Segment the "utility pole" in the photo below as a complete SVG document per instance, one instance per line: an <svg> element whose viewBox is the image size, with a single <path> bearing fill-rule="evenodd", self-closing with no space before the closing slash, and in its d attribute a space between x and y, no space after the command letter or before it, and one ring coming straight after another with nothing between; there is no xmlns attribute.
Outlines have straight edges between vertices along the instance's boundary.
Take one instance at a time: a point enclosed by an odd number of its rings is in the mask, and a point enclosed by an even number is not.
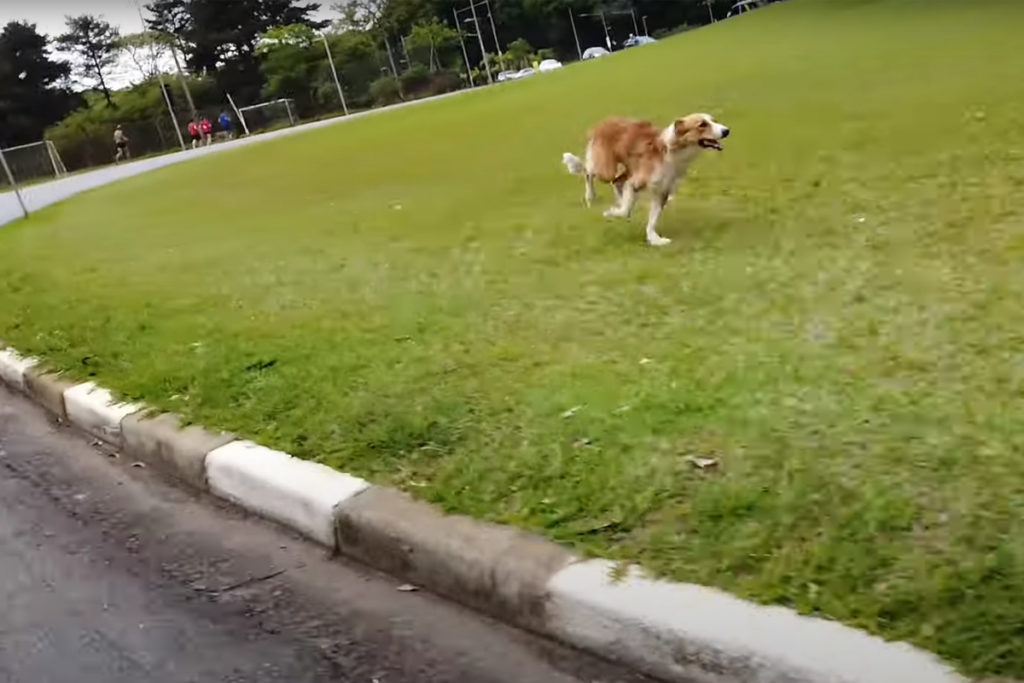
<svg viewBox="0 0 1024 683"><path fill-rule="evenodd" d="M336 87L343 109L345 115L347 116L349 113L341 84L339 79L326 35L321 31L319 34L323 42L327 58Z"/></svg>
<svg viewBox="0 0 1024 683"><path fill-rule="evenodd" d="M394 78L397 80L399 77L395 63L392 53L389 40L387 35L385 32L384 36L384 40L389 61Z"/></svg>
<svg viewBox="0 0 1024 683"><path fill-rule="evenodd" d="M582 61L582 52L579 40L578 35L573 16L572 9L568 7L569 18L570 16L570 21L578 54L578 58Z"/></svg>
<svg viewBox="0 0 1024 683"><path fill-rule="evenodd" d="M169 46L176 70L177 75L184 92L193 117L197 117L197 111L189 87L178 58L174 43L181 40L175 36L172 36L172 42Z"/></svg>
<svg viewBox="0 0 1024 683"><path fill-rule="evenodd" d="M403 34L400 39L402 45L404 57L405 57L406 69L410 69L412 65L410 60L405 37Z"/></svg>
<svg viewBox="0 0 1024 683"><path fill-rule="evenodd" d="M170 117L172 122L172 126L177 136L182 150L186 150L186 146L181 132L181 128L177 121L175 113L159 65L156 70L161 91ZM138 0L133 0L143 29L146 30L146 24Z"/></svg>
<svg viewBox="0 0 1024 683"><path fill-rule="evenodd" d="M644 35L649 37L649 33L647 23L647 15L643 15L645 16L642 16L642 22L644 29Z"/></svg>
<svg viewBox="0 0 1024 683"><path fill-rule="evenodd" d="M457 10L453 9L453 13L457 32L458 32L460 43L464 57L465 62L467 69L467 75L471 87L475 87L475 85L472 74L472 68L469 61L461 27L459 20Z"/></svg>
<svg viewBox="0 0 1024 683"><path fill-rule="evenodd" d="M473 22L476 29L476 33L483 56L483 60L489 83L493 84L493 78L489 64L485 46L483 40L481 31L475 7L475 3L471 0L470 7Z"/></svg>
<svg viewBox="0 0 1024 683"><path fill-rule="evenodd" d="M489 5L490 0L485 0L493 36L496 48L500 67L503 72L505 69L505 65L503 59L503 52L498 41L493 14L490 4Z"/></svg>
<svg viewBox="0 0 1024 683"><path fill-rule="evenodd" d="M639 29L636 18L635 10L631 8L629 12L632 18L632 22L634 27L634 36L639 35Z"/></svg>
<svg viewBox="0 0 1024 683"><path fill-rule="evenodd" d="M713 13L711 4L711 0L705 0L705 4L708 10L709 15L711 23L715 23L716 19Z"/></svg>

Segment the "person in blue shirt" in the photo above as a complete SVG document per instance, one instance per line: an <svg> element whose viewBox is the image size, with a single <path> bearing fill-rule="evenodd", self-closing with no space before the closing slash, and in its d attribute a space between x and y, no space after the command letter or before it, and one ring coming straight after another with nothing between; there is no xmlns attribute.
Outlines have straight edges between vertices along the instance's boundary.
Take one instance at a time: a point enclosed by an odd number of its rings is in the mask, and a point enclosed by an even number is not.
<svg viewBox="0 0 1024 683"><path fill-rule="evenodd" d="M219 116L218 120L219 124L229 140L233 138L232 123L230 116L224 111L222 111Z"/></svg>

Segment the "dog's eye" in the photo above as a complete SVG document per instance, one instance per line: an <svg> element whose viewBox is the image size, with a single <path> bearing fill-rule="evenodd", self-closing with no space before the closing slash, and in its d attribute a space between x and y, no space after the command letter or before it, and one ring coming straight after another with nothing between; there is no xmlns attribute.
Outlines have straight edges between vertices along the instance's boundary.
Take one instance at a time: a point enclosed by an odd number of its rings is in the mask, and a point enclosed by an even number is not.
<svg viewBox="0 0 1024 683"><path fill-rule="evenodd" d="M701 129L707 128L709 124L707 120L702 120L699 125L699 128L703 128Z"/></svg>

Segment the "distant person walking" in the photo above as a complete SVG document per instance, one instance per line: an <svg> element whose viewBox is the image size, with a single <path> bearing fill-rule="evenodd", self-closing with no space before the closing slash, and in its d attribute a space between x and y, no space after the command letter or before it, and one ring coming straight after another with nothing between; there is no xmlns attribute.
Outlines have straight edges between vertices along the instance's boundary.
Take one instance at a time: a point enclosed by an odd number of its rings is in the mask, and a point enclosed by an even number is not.
<svg viewBox="0 0 1024 683"><path fill-rule="evenodd" d="M218 120L219 124L227 139L233 139L232 121L229 115L224 111L222 111L219 116Z"/></svg>
<svg viewBox="0 0 1024 683"><path fill-rule="evenodd" d="M212 124L208 118L204 116L199 123L200 131L203 138L203 144L208 146L213 142L212 134Z"/></svg>
<svg viewBox="0 0 1024 683"><path fill-rule="evenodd" d="M201 135L199 125L195 119L192 119L188 125L188 132L190 136L192 149L196 149L201 140Z"/></svg>
<svg viewBox="0 0 1024 683"><path fill-rule="evenodd" d="M115 156L115 164L123 160L130 160L129 138L124 132L121 125L117 125L113 134L113 139L116 151Z"/></svg>

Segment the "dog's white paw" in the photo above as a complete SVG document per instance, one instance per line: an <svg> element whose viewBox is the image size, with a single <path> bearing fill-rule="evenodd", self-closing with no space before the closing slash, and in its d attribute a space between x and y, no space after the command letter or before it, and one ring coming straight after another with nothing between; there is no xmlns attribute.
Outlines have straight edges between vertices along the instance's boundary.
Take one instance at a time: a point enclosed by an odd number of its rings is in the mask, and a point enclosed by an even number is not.
<svg viewBox="0 0 1024 683"><path fill-rule="evenodd" d="M649 245L658 247L661 246L665 246L671 243L671 239L657 235L653 235L655 236L648 237L648 241Z"/></svg>
<svg viewBox="0 0 1024 683"><path fill-rule="evenodd" d="M625 214L616 208L608 208L603 213L604 218L621 218L625 217Z"/></svg>

